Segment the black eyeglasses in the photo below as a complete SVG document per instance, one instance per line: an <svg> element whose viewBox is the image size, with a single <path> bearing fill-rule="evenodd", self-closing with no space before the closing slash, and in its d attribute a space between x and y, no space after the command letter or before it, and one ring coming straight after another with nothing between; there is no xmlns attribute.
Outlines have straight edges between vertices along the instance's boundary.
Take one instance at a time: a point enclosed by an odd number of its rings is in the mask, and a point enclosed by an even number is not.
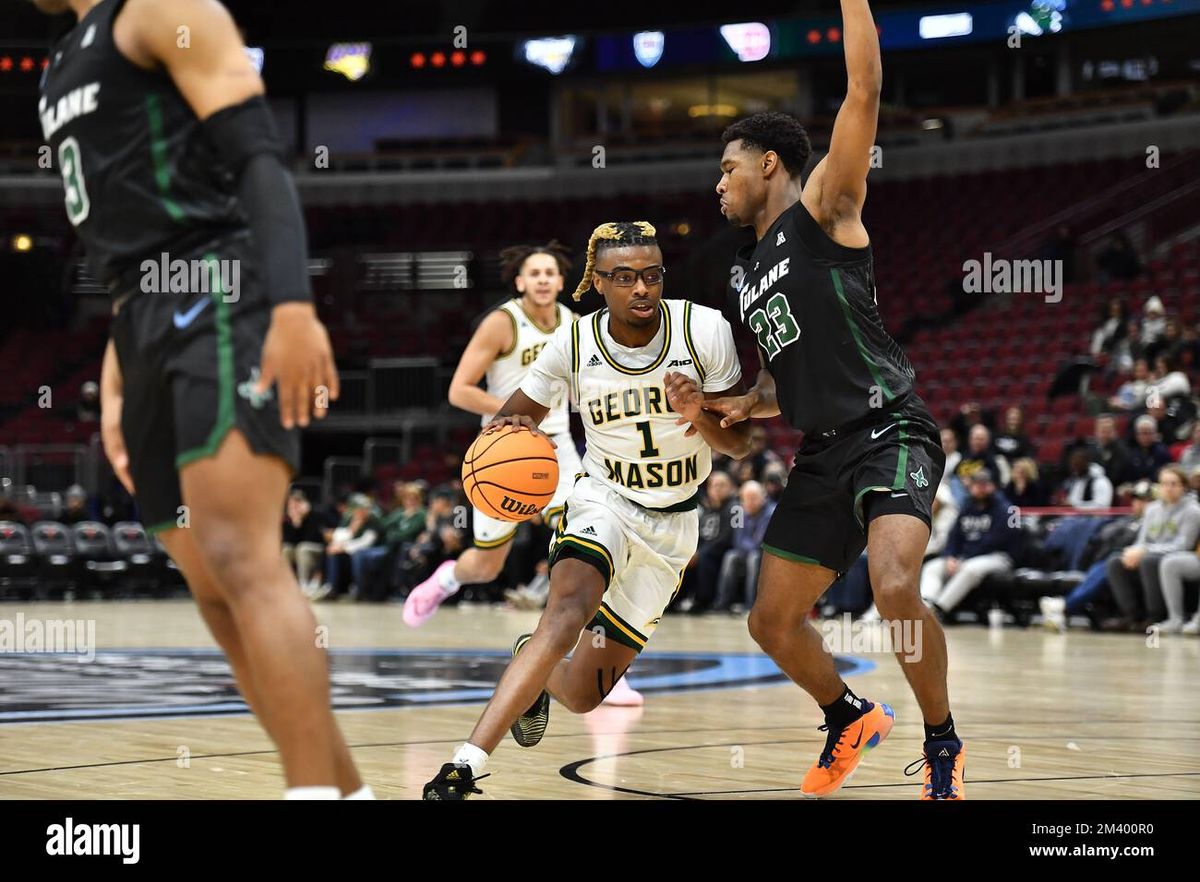
<svg viewBox="0 0 1200 882"><path fill-rule="evenodd" d="M664 266L658 265L637 270L627 267L618 267L610 272L595 270L597 274L612 281L616 287L633 287L639 278L648 286L654 286L662 283L666 270Z"/></svg>

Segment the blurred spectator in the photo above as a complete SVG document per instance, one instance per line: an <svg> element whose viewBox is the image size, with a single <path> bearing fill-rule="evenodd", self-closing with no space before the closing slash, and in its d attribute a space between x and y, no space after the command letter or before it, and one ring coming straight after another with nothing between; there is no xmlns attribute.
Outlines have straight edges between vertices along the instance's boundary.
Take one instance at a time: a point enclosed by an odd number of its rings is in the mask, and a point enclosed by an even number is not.
<svg viewBox="0 0 1200 882"><path fill-rule="evenodd" d="M1090 349L1090 353L1094 356L1099 356L1104 353L1113 354L1119 342L1127 336L1129 318L1127 304L1123 298L1113 298L1108 301L1105 315L1102 319L1101 323L1093 332Z"/></svg>
<svg viewBox="0 0 1200 882"><path fill-rule="evenodd" d="M370 498L363 494L357 493L348 498L344 522L332 532L331 538L325 550L325 581L312 598L318 600L331 596L338 597L346 593L352 580L351 558L354 553L372 546L381 536L380 522Z"/></svg>
<svg viewBox="0 0 1200 882"><path fill-rule="evenodd" d="M1186 349L1186 343L1183 337L1183 329L1181 321L1175 315L1166 319L1163 335L1157 342L1146 347L1143 353L1145 357L1153 362L1160 358L1166 358L1170 364L1180 364Z"/></svg>
<svg viewBox="0 0 1200 882"><path fill-rule="evenodd" d="M764 427L756 424L752 427L750 435L751 447L749 454L741 462L751 462L753 466L752 479L757 480L762 478L766 469L770 466L783 466L782 460L776 453L768 448L768 434Z"/></svg>
<svg viewBox="0 0 1200 882"><path fill-rule="evenodd" d="M1005 495L1012 504L1020 508L1043 506L1048 503L1048 495L1040 480L1039 471L1036 463L1031 457L1023 457L1013 463L1010 480L1004 489Z"/></svg>
<svg viewBox="0 0 1200 882"><path fill-rule="evenodd" d="M80 422L97 422L100 417L100 409L99 386L95 381L88 381L81 384L80 400L76 407L76 419Z"/></svg>
<svg viewBox="0 0 1200 882"><path fill-rule="evenodd" d="M921 572L921 595L940 616L944 617L961 604L988 576L1011 571L1013 564L1011 551L1019 536L1019 527L1010 519L1009 502L996 488L991 470L983 468L972 473L969 482L970 502L961 511L947 541L944 556L925 562Z"/></svg>
<svg viewBox="0 0 1200 882"><path fill-rule="evenodd" d="M1134 435L1136 443L1130 449L1125 470L1122 476L1122 482L1133 483L1142 479L1153 480L1163 466L1170 462L1169 452L1159 439L1157 424L1153 416L1143 415L1134 420Z"/></svg>
<svg viewBox="0 0 1200 882"><path fill-rule="evenodd" d="M1109 374L1115 371L1121 374L1126 374L1133 370L1135 360L1143 355L1140 340L1139 324L1137 318L1130 318L1126 323L1126 331L1118 338L1113 346L1109 366Z"/></svg>
<svg viewBox="0 0 1200 882"><path fill-rule="evenodd" d="M88 501L87 493L82 486L75 484L68 488L65 493L65 507L59 519L63 524L72 525L93 519L87 505Z"/></svg>
<svg viewBox="0 0 1200 882"><path fill-rule="evenodd" d="M971 401L962 405L950 422L950 427L954 430L959 442L958 449L965 449L968 445L971 429L977 425L989 426L979 402Z"/></svg>
<svg viewBox="0 0 1200 882"><path fill-rule="evenodd" d="M1180 465L1191 475L1194 469L1200 466L1200 420L1196 420L1193 424L1191 442L1182 452L1179 458Z"/></svg>
<svg viewBox="0 0 1200 882"><path fill-rule="evenodd" d="M380 519L381 539L377 544L359 551L353 557L352 564L354 583L358 586L360 600L385 601L392 591L391 574L403 547L415 540L425 528L427 512L425 508L423 486L397 480L393 486L393 509Z"/></svg>
<svg viewBox="0 0 1200 882"><path fill-rule="evenodd" d="M1180 364L1185 367L1194 369L1200 366L1200 330L1196 325L1184 324L1182 331L1182 350L1180 358Z"/></svg>
<svg viewBox="0 0 1200 882"><path fill-rule="evenodd" d="M977 424L971 428L968 438L968 446L956 468L956 475L964 486L968 485L970 477L974 472L985 469L1006 485L1009 479L1009 466L1004 457L995 455L992 448L990 431L983 424Z"/></svg>
<svg viewBox="0 0 1200 882"><path fill-rule="evenodd" d="M1123 232L1116 232L1109 239L1105 246L1096 257L1096 264L1099 271L1098 275L1102 281L1108 281L1113 279L1128 280L1135 278L1141 273L1141 262L1128 236Z"/></svg>
<svg viewBox="0 0 1200 882"><path fill-rule="evenodd" d="M1159 500L1148 506L1137 538L1119 557L1109 559L1106 576L1121 615L1104 623L1104 629L1118 631L1143 630L1147 623L1165 619L1167 612L1159 579L1159 565L1163 556L1174 552L1194 550L1200 533L1200 505L1187 491L1186 475L1178 465L1172 464L1163 468L1159 474Z"/></svg>
<svg viewBox="0 0 1200 882"><path fill-rule="evenodd" d="M1190 382L1186 374L1178 368L1178 362L1172 357L1162 352L1153 360L1154 368L1151 375L1151 388L1157 392L1157 397L1167 400L1189 396L1191 392ZM1150 389L1146 394L1150 396Z"/></svg>
<svg viewBox="0 0 1200 882"><path fill-rule="evenodd" d="M1010 463L1021 457L1031 457L1035 456L1035 451L1025 432L1023 411L1020 407L1012 406L1005 411L1004 423L1001 432L995 436L993 443L993 449Z"/></svg>
<svg viewBox="0 0 1200 882"><path fill-rule="evenodd" d="M758 481L748 481L740 487L741 517L734 519L732 546L724 555L718 580L717 598L712 609L720 611L738 607L744 602L746 608L753 605L755 599L762 544L767 525L775 509L775 504L767 499L764 489Z"/></svg>
<svg viewBox="0 0 1200 882"><path fill-rule="evenodd" d="M295 572L302 591L308 596L313 596L320 586L319 575L320 562L325 546L320 520L303 491L297 488L290 492L285 503L285 514L282 529L284 558Z"/></svg>
<svg viewBox="0 0 1200 882"><path fill-rule="evenodd" d="M1159 580L1167 615L1166 619L1157 623L1155 627L1162 633L1183 633L1191 635L1200 634L1200 608L1196 611L1190 621L1185 621L1186 610L1184 592L1184 581L1195 582L1200 580L1200 546L1195 548L1166 553L1159 564Z"/></svg>
<svg viewBox="0 0 1200 882"><path fill-rule="evenodd" d="M1179 442L1181 433L1185 434L1189 419L1185 414L1183 405L1186 401L1188 405L1187 411L1191 413L1190 401L1186 399L1177 399L1170 403L1152 392L1148 397L1147 407L1145 413L1154 419L1160 438L1170 453L1170 446ZM1133 423L1136 431L1136 419Z"/></svg>
<svg viewBox="0 0 1200 882"><path fill-rule="evenodd" d="M1109 414L1102 414L1096 418L1094 436L1089 443L1092 454L1092 460L1103 467L1108 478L1114 484L1124 480L1124 476L1128 462L1128 450L1122 440L1118 437L1115 418Z"/></svg>
<svg viewBox="0 0 1200 882"><path fill-rule="evenodd" d="M1131 411L1144 406L1147 392L1152 379L1149 363L1146 359L1141 357L1134 359L1131 379L1127 380L1109 400L1109 406L1119 411Z"/></svg>
<svg viewBox="0 0 1200 882"><path fill-rule="evenodd" d="M1066 505L1082 510L1094 510L1111 508L1113 502L1114 488L1104 469L1100 464L1093 462L1090 449L1086 447L1078 447L1071 452L1068 458L1068 473L1061 488Z"/></svg>
<svg viewBox="0 0 1200 882"><path fill-rule="evenodd" d="M1165 308L1160 298L1156 295L1152 295L1146 302L1143 307L1139 340L1143 355L1149 359L1150 355L1149 350L1157 346L1165 338L1166 326Z"/></svg>
<svg viewBox="0 0 1200 882"><path fill-rule="evenodd" d="M686 590L680 604L680 610L696 613L704 612L711 608L717 594L718 579L725 554L733 545L733 519L735 506L738 502L734 482L726 472L713 470L706 482L704 499L701 506L698 549L692 560L690 577L685 573Z"/></svg>
<svg viewBox="0 0 1200 882"><path fill-rule="evenodd" d="M1110 559L1120 559L1121 551L1137 539L1146 507L1154 498L1154 486L1148 481L1140 481L1132 492L1132 514L1117 519L1103 526L1093 538L1088 548L1090 563L1082 581L1065 597L1042 597L1039 601L1040 610L1048 627L1062 631L1067 627L1071 616L1087 615L1094 627L1098 627L1096 608L1098 602L1108 589L1107 572Z"/></svg>
<svg viewBox="0 0 1200 882"><path fill-rule="evenodd" d="M957 506L965 504L968 495L965 487L957 475L957 469L962 459L962 454L959 449L958 436L952 428L947 427L940 430L942 449L946 456L946 462L943 477L943 483L947 483Z"/></svg>
<svg viewBox="0 0 1200 882"><path fill-rule="evenodd" d="M756 472L753 461L749 459L744 459L733 464L733 475L739 487L747 482L756 480Z"/></svg>
<svg viewBox="0 0 1200 882"><path fill-rule="evenodd" d="M1073 283L1076 279L1076 257L1077 253L1075 238L1069 226L1060 224L1041 251L1042 259L1061 261L1062 267L1062 273L1061 278L1064 283Z"/></svg>
<svg viewBox="0 0 1200 882"><path fill-rule="evenodd" d="M455 557L465 547L467 536L464 528L468 518L458 516L460 511L465 511L461 499L451 487L441 485L430 492L424 529L403 555L400 565L399 580L404 593L428 577L433 570L445 560ZM460 520L464 526L459 526Z"/></svg>
<svg viewBox="0 0 1200 882"><path fill-rule="evenodd" d="M772 502L778 504L782 497L786 486L786 469L780 464L768 466L762 476L762 482L768 498Z"/></svg>

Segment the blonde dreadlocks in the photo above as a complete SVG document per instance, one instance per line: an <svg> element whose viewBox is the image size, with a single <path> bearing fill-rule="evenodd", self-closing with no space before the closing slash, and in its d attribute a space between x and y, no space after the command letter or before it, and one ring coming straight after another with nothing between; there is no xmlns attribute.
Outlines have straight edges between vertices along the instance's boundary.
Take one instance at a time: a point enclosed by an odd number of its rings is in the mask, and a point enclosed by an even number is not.
<svg viewBox="0 0 1200 882"><path fill-rule="evenodd" d="M581 281L572 296L575 301L579 301L584 293L592 287L592 278L597 252L608 248L628 246L657 245L655 227L645 220L636 222L607 222L595 228L589 240L586 263Z"/></svg>

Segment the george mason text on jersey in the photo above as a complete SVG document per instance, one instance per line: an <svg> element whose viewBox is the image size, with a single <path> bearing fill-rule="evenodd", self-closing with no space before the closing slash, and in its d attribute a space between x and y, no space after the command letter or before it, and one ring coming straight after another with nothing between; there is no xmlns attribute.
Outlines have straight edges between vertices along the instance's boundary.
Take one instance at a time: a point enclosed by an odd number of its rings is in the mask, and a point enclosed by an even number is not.
<svg viewBox="0 0 1200 882"><path fill-rule="evenodd" d="M669 417L675 413L660 381L631 386L624 382L610 383L592 381L586 385L582 412L586 426L599 427L628 421L632 437L637 438L640 446L645 445L639 461L629 461L603 456L607 479L631 489L645 490L679 486L695 482L698 476L698 462L696 453L672 460L650 460L660 455L658 447L652 445L652 422L645 421L647 417Z"/></svg>
<svg viewBox="0 0 1200 882"><path fill-rule="evenodd" d="M39 113L45 138L49 139L66 124L81 116L92 113L98 109L98 94L101 84L96 81L72 90L60 98L53 105L49 105L44 95L39 102Z"/></svg>

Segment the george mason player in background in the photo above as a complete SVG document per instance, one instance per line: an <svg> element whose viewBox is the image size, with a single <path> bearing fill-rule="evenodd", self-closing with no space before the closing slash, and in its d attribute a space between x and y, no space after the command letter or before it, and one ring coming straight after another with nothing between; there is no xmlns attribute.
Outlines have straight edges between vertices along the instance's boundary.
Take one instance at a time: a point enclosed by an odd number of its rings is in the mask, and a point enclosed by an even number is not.
<svg viewBox="0 0 1200 882"><path fill-rule="evenodd" d="M102 440L115 472L134 495L142 518L178 565L212 634L224 651L244 698L280 751L290 798L368 798L331 711L327 655L314 638L316 619L281 554L281 511L299 456L298 430L337 396L337 376L328 336L317 317L309 289L303 216L256 70L226 9L213 0L34 0L45 13L73 12L80 22L55 45L42 83L38 114L64 180L68 217L86 248L91 273L112 293L114 319L102 366ZM186 290L155 291L160 259L193 267Z"/></svg>
<svg viewBox="0 0 1200 882"><path fill-rule="evenodd" d="M501 278L512 282L518 295L491 311L482 321L463 352L449 386L450 404L482 416L482 425L487 425L527 374L538 355L560 327L571 322L576 315L558 300L571 265L567 250L554 240L544 245L515 245L501 252ZM499 576L510 551L518 525L490 517L474 507L472 528L475 545L454 559L443 562L430 577L412 590L404 603L403 619L411 627L420 627L434 615L441 603L465 585L491 582ZM556 443L560 477L557 491L541 515L552 530L556 527L565 501L582 466L570 431L568 402L564 391L539 428ZM643 697L629 686L623 677L604 700L609 705L640 705ZM480 379L486 377L486 390L478 386Z"/></svg>
<svg viewBox="0 0 1200 882"><path fill-rule="evenodd" d="M711 471L711 449L739 458L749 452L749 425L721 428L719 419L701 409L706 397L741 393L741 370L729 325L719 312L680 300L662 300L665 269L652 225L641 222L603 224L592 233L585 270L575 299L594 284L607 307L559 329L484 433L509 424L537 430L565 389L578 406L586 432L585 472L574 484L550 547L550 599L534 633L517 639L513 658L470 737L424 788L425 799L462 799L480 790L474 785L507 730L522 747L539 743L548 722L550 695L575 714L596 708L644 646L676 592L698 542L698 488Z"/></svg>
<svg viewBox="0 0 1200 882"><path fill-rule="evenodd" d="M825 747L800 786L807 796L828 796L853 773L863 753L885 739L893 724L892 708L856 697L838 675L820 636L806 619L819 595L867 548L871 583L880 615L911 627L921 642L921 653L896 650L925 722L923 800L963 800L964 749L949 709L946 640L937 618L922 602L918 587L920 567L929 538L932 502L945 464L937 425L914 390L915 373L903 352L885 330L877 308L871 244L861 216L876 129L882 77L878 35L866 0L841 0L848 92L835 120L828 152L804 182L800 177L812 152L808 137L796 119L781 113L759 113L727 128L717 191L722 212L733 225L754 227L757 242L737 255L743 273L731 311L757 339L763 369L748 394L705 404L729 426L751 417L782 416L804 434L785 492L765 533L757 599L748 620L752 636L777 664L821 705L828 734Z"/></svg>

